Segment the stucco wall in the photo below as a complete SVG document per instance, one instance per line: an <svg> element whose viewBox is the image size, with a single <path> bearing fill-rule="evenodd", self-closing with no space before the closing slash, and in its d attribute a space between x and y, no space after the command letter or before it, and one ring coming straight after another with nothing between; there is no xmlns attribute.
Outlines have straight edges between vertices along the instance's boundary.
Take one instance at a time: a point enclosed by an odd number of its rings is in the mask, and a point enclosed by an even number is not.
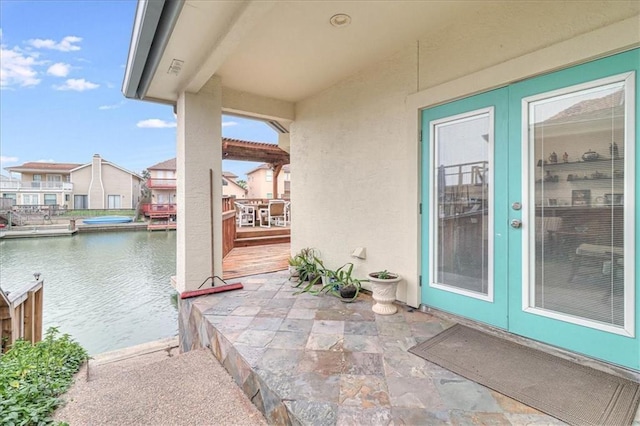
<svg viewBox="0 0 640 426"><path fill-rule="evenodd" d="M318 248L327 266L335 268L349 261L354 261L356 276L364 277L371 270L388 269L399 273L407 279L398 289L398 299L415 305L419 301L418 278L420 273L419 254L419 179L418 120L419 108L431 104L436 94L442 101L488 89L487 82L496 86L509 83L494 76L504 74L516 79L531 76L530 70L521 64L514 76L511 60L539 50L532 68L547 71L572 64L576 59L575 50L579 48L582 61L594 57L628 47L629 36L617 43L614 38L595 45L590 37L577 37L570 43L559 42L633 15L630 29L638 18L639 5L631 2L581 2L578 17L574 2L545 3L545 11L540 11L540 5L521 3L506 10L497 2L488 4L475 21L476 25L453 23L439 33L430 30L429 36L382 62L298 104L296 110L296 120L291 127L291 168L296 177L292 184L292 200L296 205L295 225L292 231L292 253L306 246ZM441 84L493 66L492 75L481 81L467 80L463 94L455 84ZM367 260L352 259L349 254L357 247L366 247Z"/></svg>
<svg viewBox="0 0 640 426"><path fill-rule="evenodd" d="M542 48L633 16L640 14L640 1L564 1L546 2L484 1L483 6L465 19L445 20L440 28L430 28L420 43L420 75L419 86L421 90L471 73ZM637 28L640 32L640 20Z"/></svg>
<svg viewBox="0 0 640 426"><path fill-rule="evenodd" d="M283 169L278 176L278 194L273 194L273 180L267 181L266 179L267 169L258 169L247 175L247 187L248 191L247 198L283 198L285 191L285 173ZM272 194L272 197L268 197L268 194Z"/></svg>
<svg viewBox="0 0 640 426"><path fill-rule="evenodd" d="M138 178L134 177L129 173L108 164L102 163L102 179L104 188L105 200L104 202L105 208L108 207L108 195L120 195L120 208L127 209L133 208L137 202L140 192Z"/></svg>
<svg viewBox="0 0 640 426"><path fill-rule="evenodd" d="M222 194L225 196L233 196L237 199L241 199L246 198L246 191L240 187L236 184L229 180L227 180L227 185L222 185Z"/></svg>
<svg viewBox="0 0 640 426"><path fill-rule="evenodd" d="M89 188L91 180L91 167L89 166L77 170L71 173L71 181L74 185L73 189L73 193L70 200L70 205L74 208L73 204L74 202L74 195L89 195Z"/></svg>
<svg viewBox="0 0 640 426"><path fill-rule="evenodd" d="M386 269L399 273L415 284L417 276L416 252L418 199L417 158L417 139L412 139L406 132L404 99L416 88L416 57L414 49L405 50L379 64L372 70L355 76L298 105L291 133L291 170L295 177L291 183L291 198L296 207L292 237L292 252L308 246L319 249L327 267L336 268L349 261L354 261L356 276L363 278L373 270ZM367 260L353 259L349 254L357 247L366 247ZM398 296L405 301L405 284L401 284Z"/></svg>

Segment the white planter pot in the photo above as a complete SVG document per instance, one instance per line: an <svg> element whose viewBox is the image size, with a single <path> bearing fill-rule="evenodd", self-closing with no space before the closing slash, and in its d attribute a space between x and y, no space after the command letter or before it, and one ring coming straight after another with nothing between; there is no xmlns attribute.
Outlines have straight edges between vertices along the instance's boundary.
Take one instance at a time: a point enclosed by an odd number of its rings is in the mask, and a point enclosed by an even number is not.
<svg viewBox="0 0 640 426"><path fill-rule="evenodd" d="M401 279L400 275L394 274L395 278L385 279L381 279L374 277L369 273L369 280L372 286L373 298L376 303L373 305L372 310L376 313L382 315L391 315L397 313L397 308L393 303L396 299L397 284Z"/></svg>

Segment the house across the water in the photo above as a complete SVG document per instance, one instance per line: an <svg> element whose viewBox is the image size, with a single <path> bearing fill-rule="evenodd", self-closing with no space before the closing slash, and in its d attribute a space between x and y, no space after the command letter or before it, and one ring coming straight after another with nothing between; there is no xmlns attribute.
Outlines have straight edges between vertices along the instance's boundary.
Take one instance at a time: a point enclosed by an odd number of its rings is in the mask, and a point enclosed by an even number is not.
<svg viewBox="0 0 640 426"><path fill-rule="evenodd" d="M84 209L134 209L140 200L141 194L142 176L121 167L114 163L101 158L99 154L95 154L90 162L83 164L70 163L30 162L15 166L4 168L9 172L19 174L19 178L3 179L1 183L1 191L2 197L14 200L16 206L58 206L62 208L79 210Z"/></svg>

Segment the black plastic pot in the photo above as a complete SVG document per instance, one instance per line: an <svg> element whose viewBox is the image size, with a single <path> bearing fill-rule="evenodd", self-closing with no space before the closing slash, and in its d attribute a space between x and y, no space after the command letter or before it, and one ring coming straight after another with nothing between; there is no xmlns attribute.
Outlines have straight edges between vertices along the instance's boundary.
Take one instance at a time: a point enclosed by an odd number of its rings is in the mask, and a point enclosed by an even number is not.
<svg viewBox="0 0 640 426"><path fill-rule="evenodd" d="M350 286L341 287L339 291L340 293L341 298L346 299L352 299L355 297L357 290L355 286L349 285Z"/></svg>

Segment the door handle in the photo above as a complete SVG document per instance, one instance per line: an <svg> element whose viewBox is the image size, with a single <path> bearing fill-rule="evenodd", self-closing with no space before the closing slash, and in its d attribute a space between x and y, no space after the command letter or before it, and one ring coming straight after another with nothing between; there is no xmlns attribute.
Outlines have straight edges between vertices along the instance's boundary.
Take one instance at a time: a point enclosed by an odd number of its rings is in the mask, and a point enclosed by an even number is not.
<svg viewBox="0 0 640 426"><path fill-rule="evenodd" d="M520 220L516 219L512 219L510 223L511 227L517 229L521 228L522 227L522 223Z"/></svg>

